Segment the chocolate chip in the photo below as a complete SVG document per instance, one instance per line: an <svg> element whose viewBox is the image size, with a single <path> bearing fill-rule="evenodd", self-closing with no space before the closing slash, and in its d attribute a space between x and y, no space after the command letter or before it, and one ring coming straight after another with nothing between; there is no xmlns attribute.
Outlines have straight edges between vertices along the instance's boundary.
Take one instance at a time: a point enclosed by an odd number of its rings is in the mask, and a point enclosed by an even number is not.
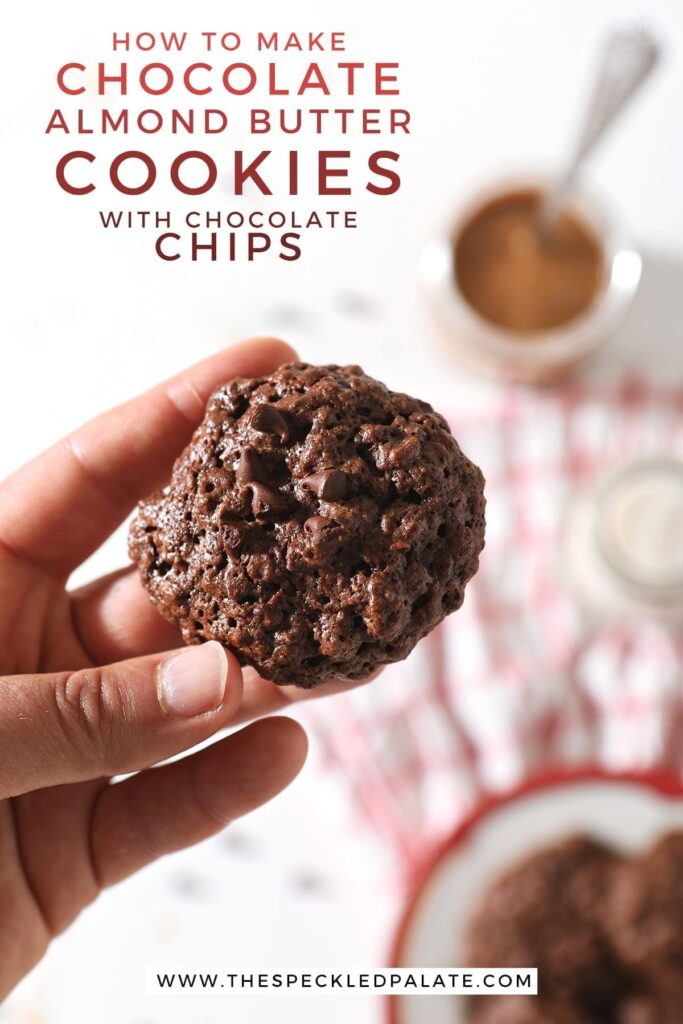
<svg viewBox="0 0 683 1024"><path fill-rule="evenodd" d="M287 510L287 502L283 495L273 488L263 483L250 481L249 485L252 493L252 509L254 516L261 516L283 512Z"/></svg>
<svg viewBox="0 0 683 1024"><path fill-rule="evenodd" d="M307 487L319 498L323 500L336 501L343 499L347 491L347 477L343 471L336 469L331 469L312 474L303 479L302 484Z"/></svg>
<svg viewBox="0 0 683 1024"><path fill-rule="evenodd" d="M311 535L314 542L321 537L324 532L331 529L335 526L334 522L322 516L311 516L304 523L304 530Z"/></svg>
<svg viewBox="0 0 683 1024"><path fill-rule="evenodd" d="M344 534L338 523L324 516L311 516L304 523L304 530L310 539L310 543L312 550L307 558L308 562L312 559L314 563L321 557L329 556L340 548L344 542Z"/></svg>
<svg viewBox="0 0 683 1024"><path fill-rule="evenodd" d="M289 438L289 429L286 421L282 413L271 404L262 402L255 407L251 417L251 427L258 432L277 434L282 444L286 443Z"/></svg>
<svg viewBox="0 0 683 1024"><path fill-rule="evenodd" d="M245 447L241 453L236 474L236 479L239 484L246 485L256 482L267 483L267 476L261 459L252 447Z"/></svg>

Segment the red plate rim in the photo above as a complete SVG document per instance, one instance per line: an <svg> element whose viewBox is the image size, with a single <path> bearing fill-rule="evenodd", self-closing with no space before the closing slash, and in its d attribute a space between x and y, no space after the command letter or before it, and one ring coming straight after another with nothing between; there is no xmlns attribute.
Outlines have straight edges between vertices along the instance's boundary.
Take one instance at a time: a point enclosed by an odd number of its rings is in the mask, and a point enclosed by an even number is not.
<svg viewBox="0 0 683 1024"><path fill-rule="evenodd" d="M426 884L443 859L464 840L473 828L485 817L499 808L535 792L553 787L588 782L629 783L646 787L669 799L683 798L683 784L674 777L659 770L644 772L611 772L595 765L569 769L553 769L527 780L517 787L505 793L485 796L467 818L427 856L421 867L415 872L409 894L394 934L389 960L389 966L400 967L399 958L414 911ZM400 1024L398 1013L399 996L386 996L385 1001L387 1024Z"/></svg>

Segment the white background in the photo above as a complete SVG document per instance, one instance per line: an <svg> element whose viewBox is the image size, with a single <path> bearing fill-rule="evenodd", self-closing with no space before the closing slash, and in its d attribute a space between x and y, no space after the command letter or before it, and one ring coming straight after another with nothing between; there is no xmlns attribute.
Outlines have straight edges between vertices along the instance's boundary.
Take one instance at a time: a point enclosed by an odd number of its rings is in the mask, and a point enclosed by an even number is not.
<svg viewBox="0 0 683 1024"><path fill-rule="evenodd" d="M0 100L3 302L0 307L0 477L86 417L235 339L265 332L282 333L311 361L360 361L368 372L446 408L488 401L493 385L466 376L433 345L434 330L418 292L416 266L419 249L466 187L501 170L554 165L569 143L603 29L636 9L605 0L443 2L318 4L301 0L246 5L118 2L116 6L66 0L60 4L16 5L3 27ZM395 101L413 112L413 135L400 145L403 185L396 197L353 199L361 214L358 232L325 233L307 242L301 261L162 263L151 252L151 237L137 231L110 237L97 226L96 210L115 199L64 197L54 183L54 161L68 148L81 148L83 140L46 138L43 129L58 100L53 74L62 62L107 60L111 31L237 31L248 41L257 30L345 30L350 59L400 61L402 96ZM200 1014L198 1004L145 997L144 966L224 963L232 968L369 966L383 962L401 895L392 858L371 836L352 830L343 785L322 772L316 745L301 778L276 803L201 848L175 856L112 890L87 911L1 1011L2 1024L79 1024L94 1019L134 1024L185 1020ZM666 373L683 368L681 337L683 266L683 149L679 124L683 90L683 15L675 0L651 0L639 8L661 33L667 53L661 69L591 166L591 175L621 210L646 259L642 290L627 324L592 372L614 374L630 360L644 360L655 369L667 351ZM201 1008L201 1018L249 1022L314 1020L372 1022L382 1018L379 997L253 996ZM81 575L112 569L125 559L125 535L120 531ZM165 155L188 147L187 140L151 139L147 148ZM209 148L261 147L258 140L227 136ZM235 208L227 188L222 186L206 207ZM98 153L117 152L120 140L92 143ZM332 206L301 195L298 208ZM174 201L160 188L158 206ZM270 206L291 207L285 195ZM306 138L299 147L309 152L315 140ZM352 139L354 152L368 148Z"/></svg>

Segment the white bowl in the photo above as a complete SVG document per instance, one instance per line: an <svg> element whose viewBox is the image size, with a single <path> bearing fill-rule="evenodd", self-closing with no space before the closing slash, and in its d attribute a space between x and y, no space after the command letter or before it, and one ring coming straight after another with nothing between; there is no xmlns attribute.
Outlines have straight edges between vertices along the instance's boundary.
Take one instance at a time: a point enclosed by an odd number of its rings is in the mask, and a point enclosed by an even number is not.
<svg viewBox="0 0 683 1024"><path fill-rule="evenodd" d="M419 262L420 278L442 329L443 340L457 356L474 367L507 380L531 383L546 383L572 370L592 354L612 336L634 297L640 280L642 265L641 258L626 236L623 227L604 199L584 187L570 201L570 209L591 228L602 245L604 256L604 284L594 302L584 313L565 324L549 330L525 334L506 330L481 317L466 300L458 287L454 265L454 242L464 224L481 208L498 196L524 189L546 190L551 180L550 176L531 173L498 179L471 194L446 221L444 228L424 249Z"/></svg>
<svg viewBox="0 0 683 1024"><path fill-rule="evenodd" d="M589 769L544 776L507 795L484 803L436 852L413 888L395 936L390 962L395 967L443 967L464 965L464 935L472 913L493 881L524 857L571 834L586 833L628 854L643 851L668 830L683 827L683 785L662 775L616 776ZM386 1018L389 1024L466 1024L466 998L443 995L387 997Z"/></svg>

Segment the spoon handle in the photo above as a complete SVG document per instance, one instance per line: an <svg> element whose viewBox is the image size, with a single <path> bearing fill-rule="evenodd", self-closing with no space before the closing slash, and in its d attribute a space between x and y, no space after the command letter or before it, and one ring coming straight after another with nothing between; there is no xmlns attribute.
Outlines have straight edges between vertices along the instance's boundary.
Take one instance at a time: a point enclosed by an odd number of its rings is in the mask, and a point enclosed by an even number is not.
<svg viewBox="0 0 683 1024"><path fill-rule="evenodd" d="M617 116L622 111L657 64L661 52L659 43L647 29L640 25L615 29L606 40L591 98L573 154L564 171L543 199L539 212L539 226L543 235L549 234L557 219L583 162Z"/></svg>

